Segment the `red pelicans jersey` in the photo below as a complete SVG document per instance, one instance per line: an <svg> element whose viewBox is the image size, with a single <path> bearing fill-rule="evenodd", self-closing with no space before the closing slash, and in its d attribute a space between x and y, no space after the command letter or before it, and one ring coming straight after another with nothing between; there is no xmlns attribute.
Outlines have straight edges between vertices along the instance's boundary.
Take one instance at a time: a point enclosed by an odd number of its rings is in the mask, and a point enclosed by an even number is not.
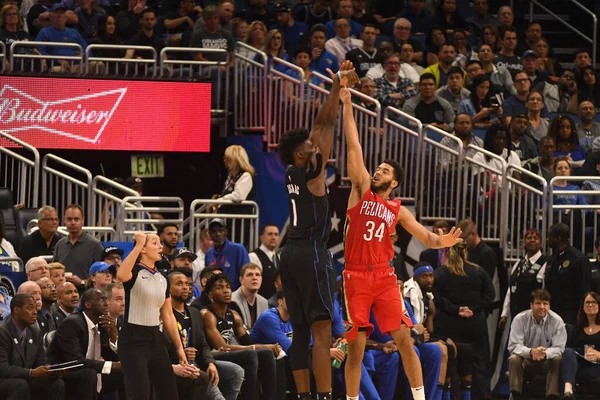
<svg viewBox="0 0 600 400"><path fill-rule="evenodd" d="M384 200L381 196L369 189L355 206L347 210L345 233L345 266L376 266L390 263L394 256L393 244L390 235L396 231L397 219L401 204L399 199Z"/></svg>

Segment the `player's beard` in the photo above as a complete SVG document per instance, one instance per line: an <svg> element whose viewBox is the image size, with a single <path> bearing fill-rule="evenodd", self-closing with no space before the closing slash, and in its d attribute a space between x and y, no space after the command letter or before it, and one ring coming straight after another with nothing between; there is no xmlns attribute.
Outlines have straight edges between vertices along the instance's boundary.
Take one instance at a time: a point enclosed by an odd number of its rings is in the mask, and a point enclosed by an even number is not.
<svg viewBox="0 0 600 400"><path fill-rule="evenodd" d="M389 188L391 184L391 182L380 182L378 186L374 181L372 181L371 186L371 190L376 193L382 193L386 192Z"/></svg>

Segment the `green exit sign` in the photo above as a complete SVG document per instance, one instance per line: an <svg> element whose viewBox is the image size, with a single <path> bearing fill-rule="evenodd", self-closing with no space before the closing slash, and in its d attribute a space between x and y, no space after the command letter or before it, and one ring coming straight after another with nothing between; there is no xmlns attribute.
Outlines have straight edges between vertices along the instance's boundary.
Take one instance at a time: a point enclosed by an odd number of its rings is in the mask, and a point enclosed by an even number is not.
<svg viewBox="0 0 600 400"><path fill-rule="evenodd" d="M164 177L164 160L163 155L147 154L143 155L131 155L131 164L132 176L143 178L151 178Z"/></svg>

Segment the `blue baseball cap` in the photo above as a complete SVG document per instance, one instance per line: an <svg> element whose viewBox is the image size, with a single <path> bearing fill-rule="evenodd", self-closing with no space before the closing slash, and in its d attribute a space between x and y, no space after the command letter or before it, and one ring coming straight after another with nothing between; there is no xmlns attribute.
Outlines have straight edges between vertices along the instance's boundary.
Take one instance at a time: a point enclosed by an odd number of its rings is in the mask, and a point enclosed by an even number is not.
<svg viewBox="0 0 600 400"><path fill-rule="evenodd" d="M60 3L56 3L58 4L54 4L51 8L50 11L53 12L58 10L61 9L66 11L67 9L67 8L64 4Z"/></svg>
<svg viewBox="0 0 600 400"><path fill-rule="evenodd" d="M89 274L90 276L94 274L94 273L101 272L108 270L113 274L117 273L116 272L116 268L113 265L100 261L93 263L91 267L90 266Z"/></svg>

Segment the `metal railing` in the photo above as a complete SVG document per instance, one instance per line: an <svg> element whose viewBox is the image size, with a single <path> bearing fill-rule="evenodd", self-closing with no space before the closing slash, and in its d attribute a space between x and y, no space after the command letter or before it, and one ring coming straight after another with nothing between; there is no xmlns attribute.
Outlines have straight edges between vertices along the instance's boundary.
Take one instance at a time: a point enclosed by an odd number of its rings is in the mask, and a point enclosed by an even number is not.
<svg viewBox="0 0 600 400"><path fill-rule="evenodd" d="M586 41L591 44L592 50L592 65L596 66L597 44L597 16L585 6L575 0L562 0L564 1L568 1L573 5L585 13L591 16L593 24L592 31L593 29L592 38L583 33L577 28L566 21L537 0L529 0L529 23L533 22L533 15L534 5L540 8L560 22ZM585 25L583 21L581 25Z"/></svg>
<svg viewBox="0 0 600 400"><path fill-rule="evenodd" d="M17 203L33 208L38 207L39 195L39 186L40 156L38 150L34 147L16 138L5 132L0 131L0 187L7 187L15 194Z"/></svg>
<svg viewBox="0 0 600 400"><path fill-rule="evenodd" d="M129 187L125 186L103 176L97 176L92 179L91 206L91 210L92 214L90 222L92 226L116 227L119 217L119 213L122 209L120 205L123 197L128 196L138 196L137 192Z"/></svg>
<svg viewBox="0 0 600 400"><path fill-rule="evenodd" d="M91 205L92 181L92 175L89 170L69 161L52 154L46 154L43 159L41 167L42 175L41 179L42 183L41 190L41 204L46 204L51 205L57 209L59 213L63 212L66 207L71 204L78 204L83 208L85 220L89 221L93 220L93 213Z"/></svg>
<svg viewBox="0 0 600 400"><path fill-rule="evenodd" d="M127 196L120 200L120 205L121 209L117 214L118 219L116 229L119 234L119 241L127 241L133 237L137 231L156 233L156 225L170 223L177 224L179 237L182 237L183 232L184 210L184 204L182 199L178 197L148 196ZM158 204L155 206L148 206L147 204Z"/></svg>
<svg viewBox="0 0 600 400"><path fill-rule="evenodd" d="M147 46L114 45L102 44L90 44L85 50L85 73L89 75L102 75L107 76L124 75L130 77L153 77L157 75L156 66L157 51L153 47ZM150 52L153 58L124 58L128 50ZM107 51L121 51L120 57L106 57L97 54L106 54Z"/></svg>
<svg viewBox="0 0 600 400"><path fill-rule="evenodd" d="M214 218L221 218L225 219L228 229L228 239L233 242L242 244L250 251L259 246L259 212L258 203L251 201L233 202L229 200L211 199L196 199L191 203L190 208L188 245L191 250L195 252L198 250L201 231L209 226L210 221ZM221 206L221 209L214 212L209 212L210 206ZM238 209L248 213L236 213L232 211ZM228 210L222 210L226 206ZM229 210L233 212L221 212Z"/></svg>
<svg viewBox="0 0 600 400"><path fill-rule="evenodd" d="M267 130L267 147L269 151L276 151L282 134L291 129L301 127L304 120L305 95L304 84L304 70L293 64L276 57L273 57L269 63L268 72L268 94L267 119L268 123ZM279 71L277 68L285 68L293 70L297 73L298 79Z"/></svg>
<svg viewBox="0 0 600 400"><path fill-rule="evenodd" d="M0 42L0 72L4 72L5 69L7 69L6 62L7 55L6 51L6 47L4 43L5 42Z"/></svg>
<svg viewBox="0 0 600 400"><path fill-rule="evenodd" d="M118 236L115 229L110 227L84 226L83 225L82 230L89 234L102 242L113 242L118 240ZM27 229L27 233L30 234L38 230L38 219L34 219L28 222ZM62 236L68 236L69 234L66 226L59 226L57 229L57 233Z"/></svg>
<svg viewBox="0 0 600 400"><path fill-rule="evenodd" d="M385 154L384 159L392 159L397 161L402 165L405 175L403 182L398 186L399 197L403 202L410 203L416 203L418 187L420 161L423 148L423 126L421 121L403 112L392 107L387 107L383 113L384 136L382 154ZM404 124L407 122L414 125L415 129L409 128Z"/></svg>
<svg viewBox="0 0 600 400"><path fill-rule="evenodd" d="M243 132L262 132L265 136L266 141L267 127L267 100L268 96L267 73L267 57L265 53L241 42L236 42L236 54L234 60L234 110L235 130ZM255 58L250 58L240 53L256 54Z"/></svg>
<svg viewBox="0 0 600 400"><path fill-rule="evenodd" d="M0 262L1 264L10 263L13 270L13 272L23 272L25 271L24 267L24 263L22 259L18 257L4 257L0 256Z"/></svg>
<svg viewBox="0 0 600 400"><path fill-rule="evenodd" d="M463 180L463 143L459 137L428 124L423 131L424 150L422 154L418 175L419 179L417 184L419 191L417 196L418 200L417 214L422 222L429 222L434 223L440 220L445 220L453 222L457 222L462 194L460 190ZM442 140L439 142L427 136L430 132L442 136Z"/></svg>
<svg viewBox="0 0 600 400"><path fill-rule="evenodd" d="M76 43L21 41L14 41L10 47L10 71L15 72L43 73L48 72L67 72L71 74L78 75L83 72L84 52L81 46ZM68 56L64 55L44 55L39 52L39 48L48 48L52 49L61 48L69 48L75 50L75 55ZM21 48L28 48L31 52L23 53L15 50Z"/></svg>

